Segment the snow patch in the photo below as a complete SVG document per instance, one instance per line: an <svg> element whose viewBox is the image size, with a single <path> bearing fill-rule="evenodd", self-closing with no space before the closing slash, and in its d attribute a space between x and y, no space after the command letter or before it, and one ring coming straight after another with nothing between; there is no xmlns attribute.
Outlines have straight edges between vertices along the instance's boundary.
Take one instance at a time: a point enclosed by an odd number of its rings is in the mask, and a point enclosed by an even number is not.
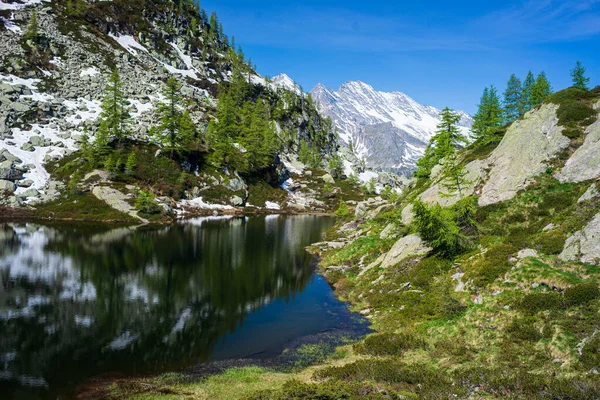
<svg viewBox="0 0 600 400"><path fill-rule="evenodd" d="M280 210L280 206L279 204L274 202L266 201L265 204L265 206L267 209Z"/></svg>
<svg viewBox="0 0 600 400"><path fill-rule="evenodd" d="M137 57L138 55L138 50L149 53L147 49L142 45L136 41L134 37L130 35L120 35L122 34L115 35L109 32L109 36L119 43L123 48L133 55Z"/></svg>
<svg viewBox="0 0 600 400"><path fill-rule="evenodd" d="M0 1L0 10L20 10L25 8L29 6L40 4L43 2L49 2L52 0L19 0L18 2L12 3L5 3L4 1Z"/></svg>
<svg viewBox="0 0 600 400"><path fill-rule="evenodd" d="M234 207L227 205L218 204L210 203L203 201L202 197L200 197L190 200L182 200L180 203L181 205L204 209L213 209L218 210L216 209L227 210L233 210Z"/></svg>
<svg viewBox="0 0 600 400"><path fill-rule="evenodd" d="M80 77L91 76L93 76L92 77L97 75L101 73L100 72L97 67L90 67L85 69L80 72Z"/></svg>

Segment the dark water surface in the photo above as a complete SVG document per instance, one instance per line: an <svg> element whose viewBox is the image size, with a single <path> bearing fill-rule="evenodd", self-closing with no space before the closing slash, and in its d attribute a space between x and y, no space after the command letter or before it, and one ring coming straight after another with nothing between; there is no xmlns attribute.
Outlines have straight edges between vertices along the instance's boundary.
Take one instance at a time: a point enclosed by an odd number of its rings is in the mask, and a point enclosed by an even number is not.
<svg viewBox="0 0 600 400"><path fill-rule="evenodd" d="M315 259L303 249L306 245L320 240L322 233L334 224L332 218L316 216L268 216L233 218L202 218L167 227L111 228L86 224L60 224L10 223L0 224L0 398L58 398L91 377L109 373L130 375L171 371L205 361L249 357L267 357L278 354L290 343L304 336L330 330L352 331L365 328L348 310L346 305L336 300L331 289L315 271Z"/></svg>

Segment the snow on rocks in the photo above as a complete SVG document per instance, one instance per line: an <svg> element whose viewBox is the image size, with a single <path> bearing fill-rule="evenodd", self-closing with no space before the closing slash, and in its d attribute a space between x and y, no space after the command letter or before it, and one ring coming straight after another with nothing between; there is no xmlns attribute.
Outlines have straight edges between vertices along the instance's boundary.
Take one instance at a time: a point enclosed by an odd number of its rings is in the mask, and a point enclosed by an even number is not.
<svg viewBox="0 0 600 400"><path fill-rule="evenodd" d="M0 1L0 11L5 10L20 10L33 5L41 4L44 2L48 3L51 1L49 0L18 0L12 3L7 3L3 1Z"/></svg>
<svg viewBox="0 0 600 400"><path fill-rule="evenodd" d="M138 50L149 53L147 49L142 45L136 41L134 37L130 35L123 35L119 34L115 35L109 32L109 36L113 39L126 50L131 54L137 57L138 55Z"/></svg>
<svg viewBox="0 0 600 400"><path fill-rule="evenodd" d="M274 210L278 210L280 209L280 205L279 204L274 202L266 201L265 203L265 207L268 209Z"/></svg>
<svg viewBox="0 0 600 400"><path fill-rule="evenodd" d="M20 34L22 33L22 29L13 22L12 19L10 20L0 16L0 22L2 22L7 30L16 34Z"/></svg>
<svg viewBox="0 0 600 400"><path fill-rule="evenodd" d="M80 75L78 76L83 77L88 76L92 76L92 77L97 75L101 73L100 72L98 68L94 67L91 67L81 70Z"/></svg>

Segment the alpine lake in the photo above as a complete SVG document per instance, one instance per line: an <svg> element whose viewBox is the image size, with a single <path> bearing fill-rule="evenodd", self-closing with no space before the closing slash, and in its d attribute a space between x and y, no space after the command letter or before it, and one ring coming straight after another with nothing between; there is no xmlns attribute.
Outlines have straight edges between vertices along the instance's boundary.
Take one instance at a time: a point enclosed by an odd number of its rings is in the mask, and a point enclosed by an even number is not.
<svg viewBox="0 0 600 400"><path fill-rule="evenodd" d="M208 217L186 220L170 226L119 227L85 223L0 222L0 397L4 399L52 399L73 397L78 387L91 379L104 376L135 377L177 371L201 371L208 366L238 360L286 365L286 356L303 344L357 338L370 331L366 321L348 310L347 305L337 300L331 288L315 271L317 259L304 248L318 240L335 223L332 217L311 215L290 216L270 215L246 217Z"/></svg>

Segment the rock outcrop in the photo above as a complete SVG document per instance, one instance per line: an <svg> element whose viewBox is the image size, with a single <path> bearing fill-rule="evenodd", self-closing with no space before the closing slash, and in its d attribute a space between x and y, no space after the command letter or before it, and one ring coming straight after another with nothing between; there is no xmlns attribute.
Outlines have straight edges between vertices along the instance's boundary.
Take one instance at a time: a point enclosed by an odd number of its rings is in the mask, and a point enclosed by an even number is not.
<svg viewBox="0 0 600 400"><path fill-rule="evenodd" d="M491 167L488 180L482 190L478 205L483 206L507 200L513 198L519 190L524 188L538 175L545 171L548 166L547 162L570 144L570 140L562 135L563 127L559 126L556 112L559 106L552 104L543 104L540 109L529 112L523 120L518 120L510 126L499 146L495 149L487 160Z"/></svg>
<svg viewBox="0 0 600 400"><path fill-rule="evenodd" d="M585 133L586 135L584 143L577 149L567 161L561 171L557 174L557 178L562 182L581 182L600 177L600 118L586 129ZM600 103L598 103L596 108L600 107Z"/></svg>
<svg viewBox="0 0 600 400"><path fill-rule="evenodd" d="M565 261L574 261L578 260L583 262L600 264L600 213L582 229L567 239L565 246L559 257L561 259Z"/></svg>
<svg viewBox="0 0 600 400"><path fill-rule="evenodd" d="M465 178L468 183L461 191L463 193L447 193L447 190L443 187L442 182L438 182L422 193L421 200L428 203L439 203L442 207L446 207L454 205L459 201L473 194L478 185L485 179L488 162L485 160L476 160L469 163L464 167L467 172Z"/></svg>

